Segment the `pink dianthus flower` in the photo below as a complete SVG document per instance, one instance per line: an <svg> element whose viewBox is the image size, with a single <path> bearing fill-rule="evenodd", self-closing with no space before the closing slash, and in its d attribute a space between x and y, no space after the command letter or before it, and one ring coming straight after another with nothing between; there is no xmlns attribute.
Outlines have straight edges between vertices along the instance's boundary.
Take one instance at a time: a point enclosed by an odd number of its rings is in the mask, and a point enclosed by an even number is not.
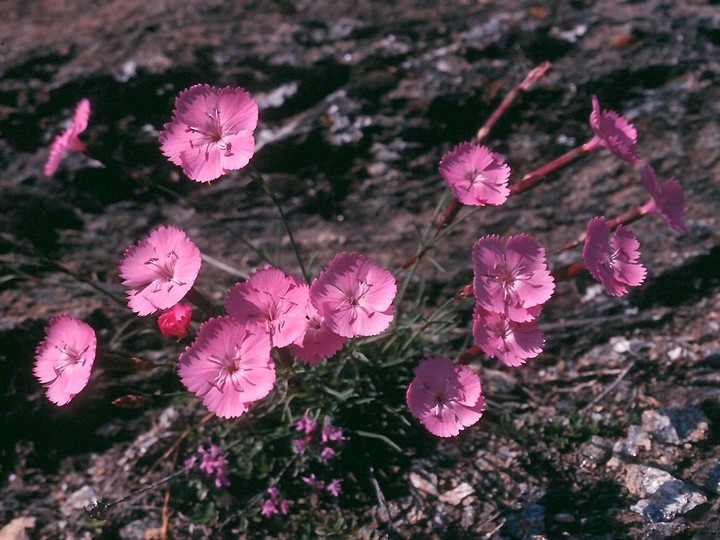
<svg viewBox="0 0 720 540"><path fill-rule="evenodd" d="M537 315L539 307L552 296L555 287L554 280L547 268L545 260L545 250L537 240L525 233L504 239L496 235L485 236L477 240L473 247L474 280L473 282L476 304L486 311L504 314L512 320L522 322L534 319Z"/></svg>
<svg viewBox="0 0 720 540"><path fill-rule="evenodd" d="M652 198L654 209L666 222L670 227L679 232L688 234L689 230L684 221L684 214L686 209L684 195L682 186L676 178L672 177L665 181L661 186L654 170L651 166L645 165L641 171L641 181Z"/></svg>
<svg viewBox="0 0 720 540"><path fill-rule="evenodd" d="M461 430L474 424L480 419L485 408L485 400L483 396L480 379L469 367L455 364L447 357L436 357L423 360L415 370L415 377L408 388L406 396L407 404L412 414L434 435L442 437L456 436Z"/></svg>
<svg viewBox="0 0 720 540"><path fill-rule="evenodd" d="M593 150L600 146L604 146L613 152L617 157L630 164L636 164L639 160L635 148L637 140L637 131L633 124L625 117L612 110L601 110L598 98L593 96L592 101L593 109L590 116L590 123L595 135L586 145L588 150Z"/></svg>
<svg viewBox="0 0 720 540"><path fill-rule="evenodd" d="M177 97L172 122L165 124L160 139L162 153L173 163L181 167L186 175L193 181L206 182L216 179L231 170L236 170L245 167L254 153L255 143L253 135L258 119L258 105L248 92L241 88L226 87L221 89L207 85L196 85L185 90Z"/></svg>
<svg viewBox="0 0 720 540"><path fill-rule="evenodd" d="M328 328L334 333L347 338L376 335L387 329L392 321L394 310L392 303L397 292L396 280L392 273L373 263L357 253L339 253L331 260L328 266L314 281L310 287L310 300L320 316L324 318Z"/></svg>
<svg viewBox="0 0 720 540"><path fill-rule="evenodd" d="M247 411L250 404L264 397L272 390L276 377L275 368L270 356L270 341L268 335L255 326L242 323L231 317L219 317L207 320L200 328L196 340L181 354L178 365L178 373L184 385L202 399L205 406L221 418L238 417Z"/></svg>
<svg viewBox="0 0 720 540"><path fill-rule="evenodd" d="M320 316L314 306L310 303L308 303L306 320L304 333L293 343L289 345L288 349L291 354L295 356L304 363L311 366L319 364L323 359L332 357L342 348L347 339L334 333L328 328L324 318Z"/></svg>
<svg viewBox="0 0 720 540"><path fill-rule="evenodd" d="M279 348L287 346L302 336L305 330L309 287L299 279L285 274L281 269L270 267L253 273L246 282L238 283L229 291L226 303L226 313L244 323L259 325L270 336L272 345Z"/></svg>
<svg viewBox="0 0 720 540"><path fill-rule="evenodd" d="M87 384L96 355L97 341L94 330L87 324L69 315L65 314L51 319L45 331L45 338L36 349L35 361L32 374L46 387L46 395L48 399L59 406L65 405L75 397Z"/></svg>
<svg viewBox="0 0 720 540"><path fill-rule="evenodd" d="M479 346L488 356L497 358L506 365L515 367L524 364L526 360L538 356L542 351L544 344L544 336L542 331L538 328L536 320L524 322L517 322L510 319L504 314L490 312L476 306L473 318L473 337Z"/></svg>
<svg viewBox="0 0 720 540"><path fill-rule="evenodd" d="M584 261L589 271L606 289L611 295L621 296L627 293L628 287L642 284L646 275L646 268L638 262L639 254L639 243L629 229L621 225L616 230L614 236L610 238L611 231L610 226L606 219L602 217L596 217L589 222L586 233L586 239L583 250Z"/></svg>
<svg viewBox="0 0 720 540"><path fill-rule="evenodd" d="M72 121L71 126L55 138L50 148L50 152L49 157L44 167L44 174L47 176L52 176L58 168L66 151L86 152L86 144L79 140L78 135L86 130L90 114L90 103L88 99L82 99L77 106Z"/></svg>
<svg viewBox="0 0 720 540"><path fill-rule="evenodd" d="M167 337L176 336L180 338L185 336L192 317L192 307L188 304L178 303L163 312L158 319L159 328L162 334Z"/></svg>
<svg viewBox="0 0 720 540"><path fill-rule="evenodd" d="M119 268L123 284L131 289L126 292L129 306L134 312L142 316L148 315L158 310L170 308L176 304L186 295L193 285L201 265L200 251L180 228L173 226L160 226L152 231L148 237L127 249Z"/></svg>
<svg viewBox="0 0 720 540"><path fill-rule="evenodd" d="M506 201L510 191L507 184L510 173L510 169L499 154L491 152L488 148L477 143L465 142L443 156L440 163L440 173L451 188L458 200L464 204L477 206L492 205L501 205Z"/></svg>

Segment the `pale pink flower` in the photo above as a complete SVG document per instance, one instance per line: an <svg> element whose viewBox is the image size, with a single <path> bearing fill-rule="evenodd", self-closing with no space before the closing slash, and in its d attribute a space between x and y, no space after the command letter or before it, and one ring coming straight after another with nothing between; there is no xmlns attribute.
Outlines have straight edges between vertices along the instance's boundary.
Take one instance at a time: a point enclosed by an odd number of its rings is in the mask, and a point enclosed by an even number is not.
<svg viewBox="0 0 720 540"><path fill-rule="evenodd" d="M315 474L311 473L309 476L301 477L302 481L309 486L315 491L321 491L325 489L325 482L317 479Z"/></svg>
<svg viewBox="0 0 720 540"><path fill-rule="evenodd" d="M270 336L272 345L279 348L287 346L302 336L305 331L309 289L308 285L293 276L288 276L279 268L269 267L254 272L246 282L238 283L229 291L226 303L226 313L242 322L258 325Z"/></svg>
<svg viewBox="0 0 720 540"><path fill-rule="evenodd" d="M326 269L315 279L310 288L310 300L331 331L346 338L377 335L387 329L392 321L394 310L392 303L397 292L396 280L393 274L356 253L340 253L333 258Z"/></svg>
<svg viewBox="0 0 720 540"><path fill-rule="evenodd" d="M477 344L488 356L497 358L506 365L515 367L524 364L526 360L538 356L542 351L545 342L543 332L538 328L536 320L525 322L517 322L510 319L504 314L488 312L477 306L473 316L473 336Z"/></svg>
<svg viewBox="0 0 720 540"><path fill-rule="evenodd" d="M158 321L159 328L162 334L168 337L172 336L183 337L186 335L192 316L192 307L188 304L178 303L167 309L159 316Z"/></svg>
<svg viewBox="0 0 720 540"><path fill-rule="evenodd" d="M50 152L49 157L44 167L44 174L47 176L52 176L58 168L66 151L70 151L85 152L87 148L85 143L79 140L78 135L86 130L90 114L90 103L88 99L82 99L77 106L72 121L71 126L55 138L50 148Z"/></svg>
<svg viewBox="0 0 720 540"><path fill-rule="evenodd" d="M280 513L275 503L272 499L268 499L264 501L260 511L261 515L268 518L275 514Z"/></svg>
<svg viewBox="0 0 720 540"><path fill-rule="evenodd" d="M160 139L162 153L173 163L181 167L186 175L193 181L206 182L216 179L231 170L236 170L246 166L254 153L255 143L253 135L258 119L258 105L248 92L241 88L226 87L221 89L207 85L196 85L181 92L177 98L172 122L165 124Z"/></svg>
<svg viewBox="0 0 720 540"><path fill-rule="evenodd" d="M492 205L501 205L506 201L510 191L507 185L510 172L510 168L499 154L491 152L488 148L477 143L465 142L443 156L440 163L440 173L451 188L458 200L464 204L477 206Z"/></svg>
<svg viewBox="0 0 720 540"><path fill-rule="evenodd" d="M406 398L407 404L412 414L434 435L442 437L451 437L457 435L461 430L474 424L480 419L485 408L485 400L483 396L480 379L469 367L462 365L454 365L450 359L445 357L436 357L423 360L415 370L415 377L408 388Z"/></svg>
<svg viewBox="0 0 720 540"><path fill-rule="evenodd" d="M621 225L616 230L614 236L610 238L611 231L610 226L606 219L602 217L596 217L589 222L586 233L586 239L583 250L584 261L589 271L606 289L611 295L622 296L628 292L628 287L637 286L643 283L646 275L646 268L638 262L639 254L639 243L629 229Z"/></svg>
<svg viewBox="0 0 720 540"><path fill-rule="evenodd" d="M324 425L321 432L321 436L320 440L321 444L324 444L331 441L340 441L345 440L342 428L333 425L329 418L327 416Z"/></svg>
<svg viewBox="0 0 720 540"><path fill-rule="evenodd" d="M325 463L334 458L337 456L337 453L333 448L329 447L323 447L320 453L320 456L321 460Z"/></svg>
<svg viewBox="0 0 720 540"><path fill-rule="evenodd" d="M288 349L290 353L304 363L311 366L319 364L323 359L332 357L342 348L347 339L332 332L327 326L324 318L320 316L314 306L308 302L307 314L304 333L293 343L289 345Z"/></svg>
<svg viewBox="0 0 720 540"><path fill-rule="evenodd" d="M654 170L651 166L645 165L641 171L641 180L646 189L651 196L654 205L654 209L666 222L670 227L679 232L688 234L689 230L684 221L684 214L686 209L684 195L682 186L676 178L672 177L665 181L661 186Z"/></svg>
<svg viewBox="0 0 720 540"><path fill-rule="evenodd" d="M51 319L45 331L45 338L36 349L33 373L40 383L46 387L46 395L48 399L59 406L65 405L75 397L87 384L96 355L97 341L94 330L87 324L69 315L65 314Z"/></svg>
<svg viewBox="0 0 720 540"><path fill-rule="evenodd" d="M158 310L170 308L176 304L186 295L193 285L201 265L200 251L180 228L173 226L160 226L152 231L149 236L135 245L128 248L120 265L120 277L124 280L123 285L132 288L126 293L131 310L142 316L148 315Z"/></svg>
<svg viewBox="0 0 720 540"><path fill-rule="evenodd" d="M178 365L178 373L184 385L202 399L205 406L221 418L238 417L248 410L250 404L268 395L272 389L276 378L275 368L270 356L270 343L268 335L255 326L244 324L231 317L218 317L206 321L200 328L196 340L181 354Z"/></svg>
<svg viewBox="0 0 720 540"><path fill-rule="evenodd" d="M544 249L538 241L525 233L504 239L496 235L485 236L477 240L473 247L474 280L473 282L476 304L488 311L507 315L510 319L521 322L532 320L537 316L538 308L552 296L555 287L554 280L547 268Z"/></svg>
<svg viewBox="0 0 720 540"><path fill-rule="evenodd" d="M592 101L593 109L590 116L590 123L595 135L586 145L588 150L593 150L600 146L606 147L622 160L631 164L636 164L639 160L635 148L637 140L637 132L635 127L628 119L614 111L608 110L601 110L597 97L593 96Z"/></svg>

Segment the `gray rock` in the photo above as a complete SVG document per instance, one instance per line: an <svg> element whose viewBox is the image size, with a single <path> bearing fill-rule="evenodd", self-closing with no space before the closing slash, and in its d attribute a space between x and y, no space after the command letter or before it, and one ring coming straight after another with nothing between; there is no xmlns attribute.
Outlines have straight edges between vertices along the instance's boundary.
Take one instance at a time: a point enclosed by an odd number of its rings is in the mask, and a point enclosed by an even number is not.
<svg viewBox="0 0 720 540"><path fill-rule="evenodd" d="M651 466L630 464L625 467L626 475L625 484L629 492L636 497L645 497L656 492L667 482L675 479L672 475L665 471Z"/></svg>
<svg viewBox="0 0 720 540"><path fill-rule="evenodd" d="M720 460L709 470L705 483L705 487L710 490L714 491L715 493L720 494Z"/></svg>
<svg viewBox="0 0 720 540"><path fill-rule="evenodd" d="M670 521L707 501L707 497L678 479L673 479L664 483L650 497L641 500L630 509L646 517L654 522Z"/></svg>
<svg viewBox="0 0 720 540"><path fill-rule="evenodd" d="M701 410L695 407L685 408L664 408L645 411L642 416L642 429L651 434L653 439L664 443L678 445L690 442L696 442L706 439L709 426L709 420Z"/></svg>

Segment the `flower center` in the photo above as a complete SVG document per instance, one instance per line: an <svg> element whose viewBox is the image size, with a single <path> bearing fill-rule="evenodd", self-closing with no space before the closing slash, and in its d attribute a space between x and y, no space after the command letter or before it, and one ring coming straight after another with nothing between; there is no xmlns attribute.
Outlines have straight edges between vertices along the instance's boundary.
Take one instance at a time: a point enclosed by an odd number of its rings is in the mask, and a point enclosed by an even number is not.
<svg viewBox="0 0 720 540"><path fill-rule="evenodd" d="M199 137L190 140L191 147L199 147L206 146L205 152L207 156L213 146L225 151L224 155L227 157L232 156L232 143L225 140L225 137L236 134L227 130L221 119L221 113L219 109L215 108L211 113L206 113L208 120L202 126L195 126L187 125L186 132L199 134Z"/></svg>

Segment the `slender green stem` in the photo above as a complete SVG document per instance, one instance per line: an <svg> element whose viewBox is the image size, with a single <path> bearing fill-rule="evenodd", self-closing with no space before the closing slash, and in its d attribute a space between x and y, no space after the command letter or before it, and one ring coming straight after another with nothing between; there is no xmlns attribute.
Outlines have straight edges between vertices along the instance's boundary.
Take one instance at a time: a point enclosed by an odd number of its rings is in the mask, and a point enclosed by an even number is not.
<svg viewBox="0 0 720 540"><path fill-rule="evenodd" d="M253 168L249 168L249 170L251 177L260 183L264 191L269 195L278 211L281 220L288 235L289 240L296 259L303 277L307 283L312 282L303 262L298 246L281 205L277 197L264 177L260 172Z"/></svg>

